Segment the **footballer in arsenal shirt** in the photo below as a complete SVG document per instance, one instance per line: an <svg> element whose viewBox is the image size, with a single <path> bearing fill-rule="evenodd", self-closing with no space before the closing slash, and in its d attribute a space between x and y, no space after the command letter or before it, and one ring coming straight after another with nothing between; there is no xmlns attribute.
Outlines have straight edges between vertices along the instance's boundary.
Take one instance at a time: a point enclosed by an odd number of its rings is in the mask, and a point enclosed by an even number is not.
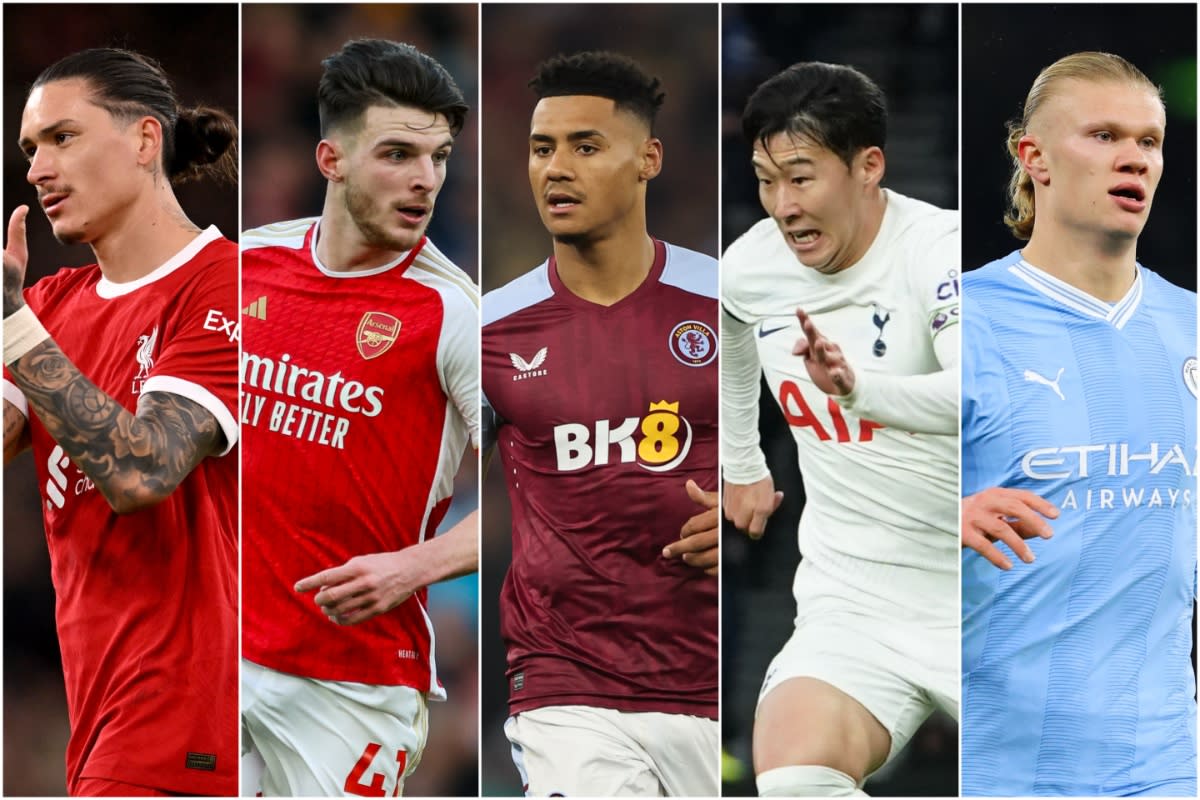
<svg viewBox="0 0 1200 800"><path fill-rule="evenodd" d="M97 264L58 272L21 292L27 260L24 205L12 214L4 257L5 461L30 444L36 462L57 603L56 615L71 728L67 754L67 787L72 795L230 794L236 790L237 458L237 247L212 227L202 231L187 219L171 187L188 176L235 177L235 120L215 108L181 108L161 67L139 53L101 48L68 56L41 73L26 100L19 143L29 160L28 176L58 240L91 245Z"/></svg>
<svg viewBox="0 0 1200 800"><path fill-rule="evenodd" d="M717 567L715 510L717 406L716 262L711 258L652 238L646 233L645 188L661 167L662 143L652 135L653 118L664 96L635 62L614 53L583 53L544 61L531 85L540 98L531 124L529 174L542 221L554 238L554 255L535 270L484 297L483 360L485 446L498 446L512 507L513 558L501 596L501 633L507 648L510 717L504 727L528 795L717 795Z"/></svg>
<svg viewBox="0 0 1200 800"><path fill-rule="evenodd" d="M244 459L243 637L242 712L246 794L318 796L398 794L421 757L428 731L427 700L446 699L436 666L436 636L427 606L427 584L474 571L478 555L475 513L435 537L451 501L454 478L464 453L478 439L478 293L471 279L424 236L467 106L461 91L440 63L410 45L376 39L352 41L326 60L318 94L323 129L316 163L328 186L322 215L253 229L243 237L244 346L241 364Z"/></svg>

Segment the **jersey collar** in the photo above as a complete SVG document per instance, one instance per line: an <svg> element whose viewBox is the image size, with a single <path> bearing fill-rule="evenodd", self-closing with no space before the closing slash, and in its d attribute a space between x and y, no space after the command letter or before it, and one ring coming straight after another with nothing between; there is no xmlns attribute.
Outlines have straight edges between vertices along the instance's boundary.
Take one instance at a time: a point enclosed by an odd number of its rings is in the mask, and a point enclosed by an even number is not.
<svg viewBox="0 0 1200 800"><path fill-rule="evenodd" d="M1144 288L1140 265L1135 267L1135 280L1125 296L1115 303L1104 302L1032 265L1022 259L1009 267L1009 271L1035 290L1058 303L1085 315L1106 321L1118 329L1122 329L1139 307Z"/></svg>
<svg viewBox="0 0 1200 800"><path fill-rule="evenodd" d="M110 299L129 294L141 288L164 278L193 259L197 254L211 243L220 239L222 235L216 226L210 225L183 248L161 265L143 277L128 282L116 283L102 276L96 286L96 292L102 299Z"/></svg>

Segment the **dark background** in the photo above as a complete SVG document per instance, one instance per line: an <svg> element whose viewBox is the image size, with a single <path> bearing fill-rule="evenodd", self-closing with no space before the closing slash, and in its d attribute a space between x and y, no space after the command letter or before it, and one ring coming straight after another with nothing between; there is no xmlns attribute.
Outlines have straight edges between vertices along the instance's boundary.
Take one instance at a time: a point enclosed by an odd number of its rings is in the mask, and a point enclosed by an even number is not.
<svg viewBox="0 0 1200 800"><path fill-rule="evenodd" d="M483 147L482 282L485 290L494 289L536 267L551 254L551 240L539 220L528 178L529 125L536 98L527 85L540 61L558 54L591 49L610 49L625 53L662 81L666 97L654 130L664 147L663 172L649 184L647 206L650 233L671 243L717 256L717 79L717 5L659 5L546 4L531 6L486 3L483 8L483 113L486 121ZM482 795L521 796L521 785L502 726L508 714L504 647L499 636L498 596L511 556L509 505L502 473L494 464L484 485L482 661Z"/></svg>
<svg viewBox="0 0 1200 800"><path fill-rule="evenodd" d="M427 235L436 246L470 275L477 276L477 182L479 111L477 83L477 6L473 4L357 5L243 5L243 14L243 209L245 229L277 221L320 215L327 183L317 170L314 153L320 137L316 95L323 60L354 38L382 38L409 43L438 60L452 75L471 107L463 130L456 141ZM412 796L476 796L478 791L478 578L473 575L430 587L429 610L436 634L438 676L447 689L448 702L429 703L429 738L419 766L405 783L405 794ZM455 482L454 499L439 532L447 529L478 505L477 460L469 450Z"/></svg>
<svg viewBox="0 0 1200 800"><path fill-rule="evenodd" d="M963 4L963 94L963 266L970 269L987 263L1023 246L1003 224L1011 166L1006 147L1006 121L1020 118L1028 91L1039 71L1063 56L1083 50L1101 50L1123 56L1164 89L1167 114L1164 171L1147 224L1138 243L1138 261L1176 284L1196 289L1196 5L1192 4L983 5Z"/></svg>
<svg viewBox="0 0 1200 800"><path fill-rule="evenodd" d="M747 98L758 84L795 62L812 60L851 65L872 78L888 97L889 120L884 186L944 208L957 208L958 48L957 5L799 5L724 5L723 10L723 209L722 244L724 248L765 215L757 197L757 183L750 165L751 144L741 137L740 117ZM762 441L777 487L785 492L784 503L772 517L764 537L754 543L727 527L723 535L722 644L723 795L756 795L751 754L751 736L757 695L768 664L794 630L793 578L798 561L797 528L804 501L794 439L769 391L763 390L760 410ZM957 795L958 783L958 736L954 720L938 712L914 736L907 749L870 780L864 789L871 795L902 796Z"/></svg>
<svg viewBox="0 0 1200 800"><path fill-rule="evenodd" d="M27 285L61 267L95 263L90 247L80 245L68 248L57 243L25 177L28 165L17 145L22 110L31 83L41 71L69 53L92 47L116 46L134 49L159 61L173 81L181 104L209 103L236 115L238 99L237 6L232 4L171 6L141 5L8 5L4 6L3 63L4 84L3 159L4 225L17 204L31 204L28 226L29 265ZM28 451L4 470L4 795L65 795L65 747L69 731L54 616L54 601L33 459ZM187 215L201 228L215 223L228 238L237 239L237 188L206 181L185 184L176 192Z"/></svg>

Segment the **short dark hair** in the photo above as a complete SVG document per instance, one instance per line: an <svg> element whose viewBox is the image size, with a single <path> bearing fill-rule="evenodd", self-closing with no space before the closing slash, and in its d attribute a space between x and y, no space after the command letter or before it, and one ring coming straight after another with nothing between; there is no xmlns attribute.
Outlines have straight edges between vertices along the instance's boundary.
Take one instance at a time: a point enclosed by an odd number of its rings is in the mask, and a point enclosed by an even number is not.
<svg viewBox="0 0 1200 800"><path fill-rule="evenodd" d="M94 94L91 102L108 111L115 119L130 122L139 117L151 116L159 121L163 132L162 156L164 169L170 182L176 185L195 178L208 177L233 183L237 181L237 123L231 115L219 109L200 105L186 108L180 106L170 80L161 66L154 60L137 52L118 48L96 48L81 51L65 57L43 71L33 83L31 90L56 81L75 79L85 80Z"/></svg>
<svg viewBox="0 0 1200 800"><path fill-rule="evenodd" d="M411 106L446 116L452 135L457 136L463 127L468 109L464 96L449 72L436 60L408 44L379 39L357 39L346 43L341 50L321 61L324 71L319 83L318 94L321 134L325 136L334 128L358 121L370 106Z"/></svg>
<svg viewBox="0 0 1200 800"><path fill-rule="evenodd" d="M597 96L613 100L616 108L630 112L646 123L653 132L656 115L666 96L660 89L660 80L648 75L636 61L621 54L605 51L589 51L568 55L561 54L544 61L538 66L536 75L528 84L539 98L575 95Z"/></svg>
<svg viewBox="0 0 1200 800"><path fill-rule="evenodd" d="M859 151L872 146L883 148L886 142L887 122L886 102L883 93L871 79L853 67L815 62L795 64L761 84L750 97L742 117L743 134L748 141L765 144L770 137L782 133L809 140L834 153L848 166Z"/></svg>

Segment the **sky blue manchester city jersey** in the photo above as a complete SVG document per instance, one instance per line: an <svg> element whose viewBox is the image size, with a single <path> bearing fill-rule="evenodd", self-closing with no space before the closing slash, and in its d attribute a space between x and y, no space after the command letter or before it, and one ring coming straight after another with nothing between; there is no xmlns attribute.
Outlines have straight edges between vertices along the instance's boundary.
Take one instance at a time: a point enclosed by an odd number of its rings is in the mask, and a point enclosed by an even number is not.
<svg viewBox="0 0 1200 800"><path fill-rule="evenodd" d="M964 795L1196 795L1195 679L1190 660L1196 573L1196 297L1141 267L1129 293L1116 304L1103 303L1023 262L1018 251L965 276L963 296L963 494L998 486L1029 489L1061 508L1052 539L1029 541L1037 560L1003 572L969 549L963 551L963 668L962 777Z"/></svg>

